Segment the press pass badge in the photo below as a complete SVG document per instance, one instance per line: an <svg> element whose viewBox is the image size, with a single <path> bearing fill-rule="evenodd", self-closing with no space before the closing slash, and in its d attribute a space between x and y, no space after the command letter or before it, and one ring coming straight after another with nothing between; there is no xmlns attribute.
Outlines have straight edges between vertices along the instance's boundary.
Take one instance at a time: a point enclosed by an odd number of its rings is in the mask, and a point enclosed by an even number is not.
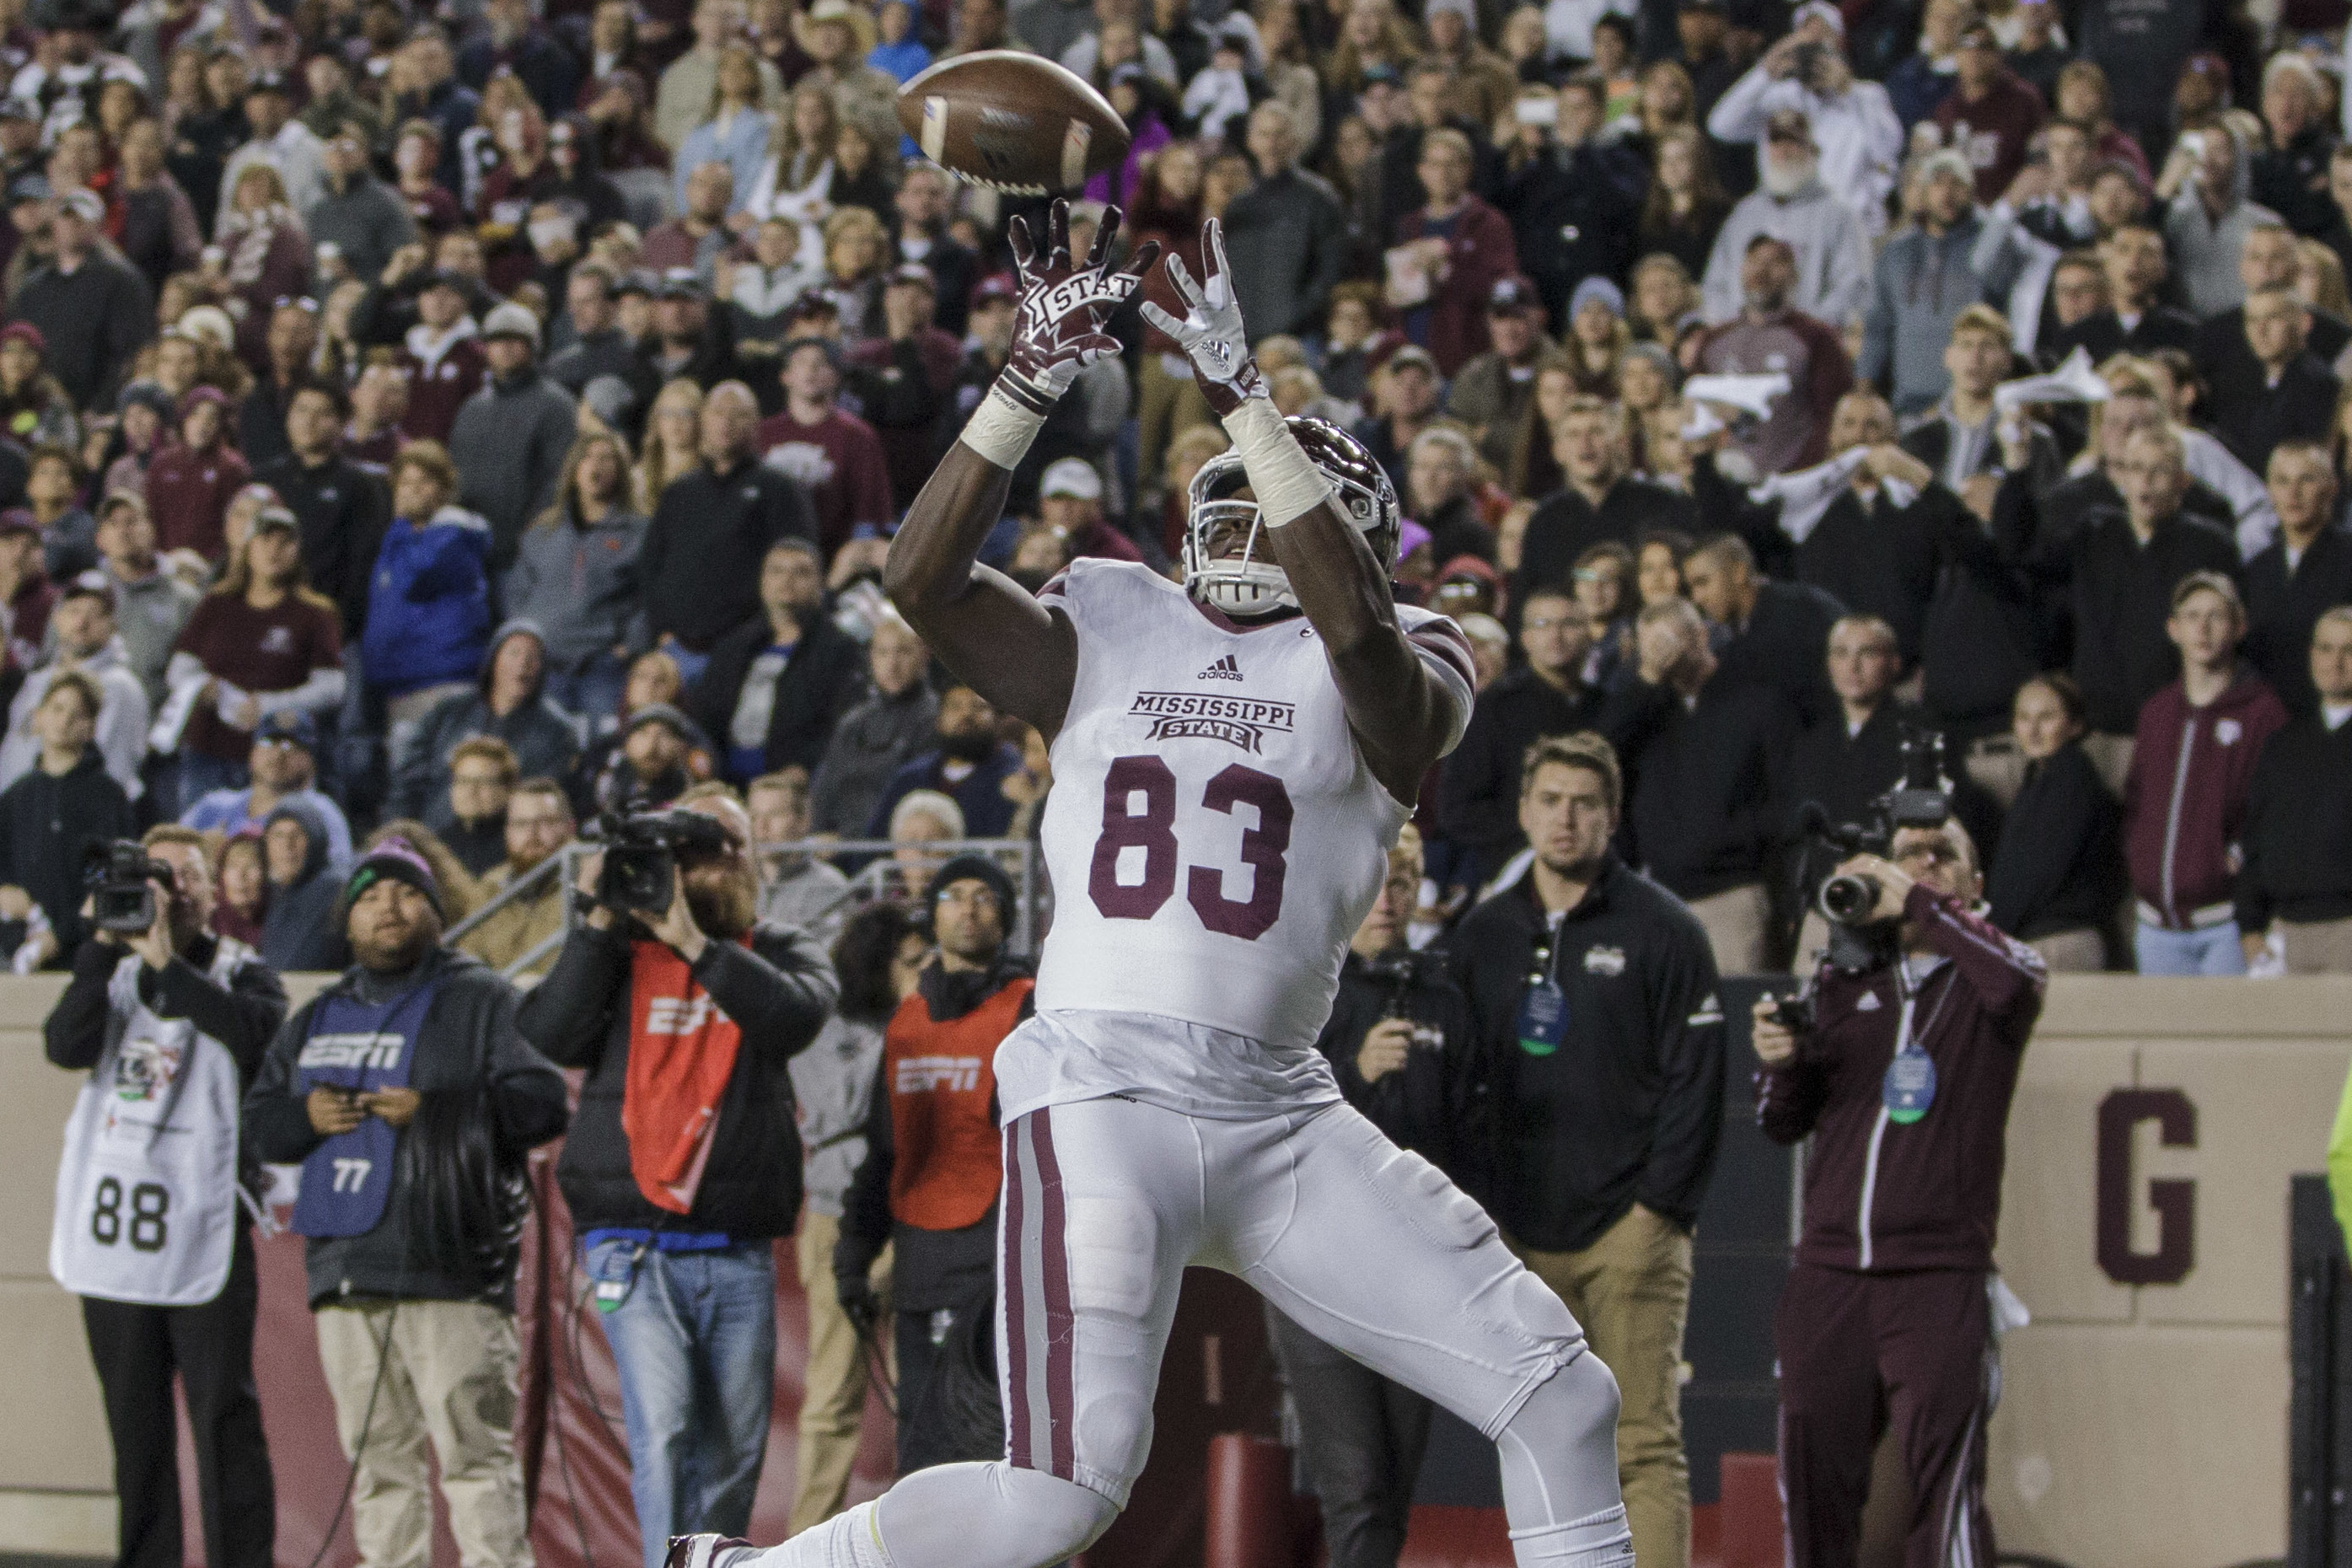
<svg viewBox="0 0 2352 1568"><path fill-rule="evenodd" d="M1915 1044L1908 1044L1895 1054L1882 1080L1882 1101L1891 1121L1908 1125L1921 1120L1934 1102L1937 1083L1936 1068L1929 1055Z"/></svg>
<svg viewBox="0 0 2352 1568"><path fill-rule="evenodd" d="M613 1247L594 1262L594 1273L590 1296L598 1311L608 1314L619 1309L630 1295L635 1272L644 1251L643 1247Z"/></svg>
<svg viewBox="0 0 2352 1568"><path fill-rule="evenodd" d="M1541 1058L1554 1054L1564 1037L1568 1009L1562 990L1546 974L1531 980L1523 995L1517 1020L1517 1037L1520 1048L1530 1056Z"/></svg>

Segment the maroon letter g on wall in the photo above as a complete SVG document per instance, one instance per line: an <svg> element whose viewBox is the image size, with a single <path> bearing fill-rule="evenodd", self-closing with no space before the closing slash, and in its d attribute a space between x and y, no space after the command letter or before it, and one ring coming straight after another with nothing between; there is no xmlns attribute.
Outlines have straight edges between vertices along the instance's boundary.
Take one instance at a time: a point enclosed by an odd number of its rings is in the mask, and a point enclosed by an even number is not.
<svg viewBox="0 0 2352 1568"><path fill-rule="evenodd" d="M2110 1279L2127 1285L2177 1284L2193 1266L2193 1208L2195 1182L2183 1179L2150 1180L2147 1200L2158 1215L2158 1246L2153 1253L2136 1252L2131 1246L2134 1187L2132 1152L2135 1129L2143 1121L2156 1121L2164 1147L2196 1146L2196 1112L2192 1102L2179 1089L2125 1089L2113 1091L2101 1102L2097 1115L2096 1247L2099 1264Z"/></svg>

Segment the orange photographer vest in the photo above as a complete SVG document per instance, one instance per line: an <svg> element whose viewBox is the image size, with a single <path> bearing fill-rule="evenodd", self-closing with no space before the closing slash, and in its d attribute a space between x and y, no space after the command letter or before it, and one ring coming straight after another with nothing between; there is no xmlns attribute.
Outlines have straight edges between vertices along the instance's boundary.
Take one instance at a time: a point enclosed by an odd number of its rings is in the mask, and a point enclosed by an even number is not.
<svg viewBox="0 0 2352 1568"><path fill-rule="evenodd" d="M895 1149L889 1207L896 1222L935 1232L964 1228L982 1219L995 1201L1001 1185L1000 1138L991 1112L995 1089L992 1056L1020 1018L1034 983L1024 976L1013 981L960 1018L935 1022L919 993L906 997L886 1029L884 1061Z"/></svg>

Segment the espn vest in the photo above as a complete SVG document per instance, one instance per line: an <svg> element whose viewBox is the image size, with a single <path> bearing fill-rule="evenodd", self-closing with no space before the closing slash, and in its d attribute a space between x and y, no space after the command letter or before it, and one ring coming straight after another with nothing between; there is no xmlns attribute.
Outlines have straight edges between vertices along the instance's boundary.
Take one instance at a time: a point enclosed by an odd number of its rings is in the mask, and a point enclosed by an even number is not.
<svg viewBox="0 0 2352 1568"><path fill-rule="evenodd" d="M1025 977L1013 980L970 1012L951 1020L934 1021L919 992L906 998L886 1029L883 1079L888 1095L894 1145L889 1205L895 1221L921 1230L942 1231L964 1228L980 1221L995 1203L1001 1184L1000 1132L990 1113L995 1092L994 1054L1020 1018L1034 981Z"/></svg>
<svg viewBox="0 0 2352 1568"><path fill-rule="evenodd" d="M202 1305L217 1296L227 1278L240 1196L237 1175L240 1089L237 1068L226 1047L185 1019L161 1019L138 997L141 959L126 954L109 981L112 1018L124 1026L84 1082L68 1122L56 1193L48 1264L53 1279L75 1294L137 1304L173 1307ZM253 950L222 938L207 976L225 988Z"/></svg>

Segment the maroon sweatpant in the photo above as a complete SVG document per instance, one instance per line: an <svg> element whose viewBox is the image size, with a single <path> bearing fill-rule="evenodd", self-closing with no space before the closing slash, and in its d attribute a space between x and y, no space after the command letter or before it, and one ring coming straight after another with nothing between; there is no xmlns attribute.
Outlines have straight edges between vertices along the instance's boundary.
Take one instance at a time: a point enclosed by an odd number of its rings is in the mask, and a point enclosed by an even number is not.
<svg viewBox="0 0 2352 1568"><path fill-rule="evenodd" d="M1790 1568L1853 1568L1875 1445L1891 1423L1900 1436L1913 1499L1906 1568L1994 1568L1993 1538L1984 1501L1985 1428L1997 1391L1998 1368L1990 1335L1986 1276L1980 1272L1943 1270L1874 1275L1800 1264L1789 1275L1775 1325L1780 1394L1779 1460L1787 1516Z"/></svg>

